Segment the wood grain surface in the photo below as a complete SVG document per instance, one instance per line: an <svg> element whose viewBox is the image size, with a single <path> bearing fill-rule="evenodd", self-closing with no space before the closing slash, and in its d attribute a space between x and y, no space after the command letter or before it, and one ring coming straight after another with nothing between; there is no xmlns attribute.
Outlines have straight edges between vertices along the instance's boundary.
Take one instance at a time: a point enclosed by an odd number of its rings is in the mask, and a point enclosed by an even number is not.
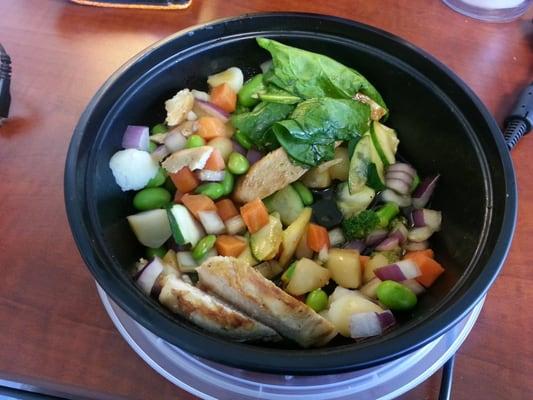
<svg viewBox="0 0 533 400"><path fill-rule="evenodd" d="M185 11L151 11L100 9L81 6L59 0L0 0L0 41L13 58L12 107L10 120L0 131L0 379L15 381L66 394L72 398L117 399L192 399L191 395L173 386L153 371L132 351L114 328L98 299L94 282L79 255L68 227L63 201L63 169L68 144L78 117L96 90L113 71L143 48L180 29L217 18L259 11L306 11L342 16L382 28L413 42L445 63L470 85L501 124L520 90L533 78L533 40L532 11L513 23L487 24L456 14L437 0L329 1L235 0L197 0ZM517 229L511 252L502 273L491 290L476 326L458 353L453 390L453 399L533 399L533 333L531 306L533 299L532 264L533 206L533 136L527 136L512 153L519 185L519 212ZM438 373L406 395L402 399L436 399L441 377Z"/></svg>

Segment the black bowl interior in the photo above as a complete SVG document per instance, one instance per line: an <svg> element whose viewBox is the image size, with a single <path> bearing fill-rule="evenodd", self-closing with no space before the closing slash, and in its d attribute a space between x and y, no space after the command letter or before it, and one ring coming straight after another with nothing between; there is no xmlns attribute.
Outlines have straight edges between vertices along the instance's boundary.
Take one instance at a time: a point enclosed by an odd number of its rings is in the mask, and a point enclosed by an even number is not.
<svg viewBox="0 0 533 400"><path fill-rule="evenodd" d="M302 14L262 14L223 21L178 34L148 49L117 72L97 94L82 117L74 134L66 166L66 202L72 229L81 252L97 281L113 299L140 323L168 341L200 356L231 365L264 372L311 374L336 372L366 367L400 356L421 346L453 326L478 302L493 281L507 252L513 229L516 205L514 175L499 130L485 108L467 87L445 67L401 39L369 27L337 18ZM446 272L421 299L415 310L402 318L400 326L383 336L359 343L338 339L325 348L303 350L289 344L271 345L230 343L197 328L183 319L167 312L155 301L141 294L131 280L127 270L143 253L124 217L134 212L131 193L123 193L115 183L108 165L109 159L120 147L122 133L128 124L152 125L164 119L164 101L183 87L206 89L206 78L209 74L235 65L243 69L247 76L257 73L259 64L268 59L268 54L256 45L255 36L270 37L291 45L328 55L362 73L378 88L390 109L388 124L396 129L401 140L400 154L416 166L421 176L438 173L442 175L431 206L444 212L442 231L435 236L432 245Z"/></svg>

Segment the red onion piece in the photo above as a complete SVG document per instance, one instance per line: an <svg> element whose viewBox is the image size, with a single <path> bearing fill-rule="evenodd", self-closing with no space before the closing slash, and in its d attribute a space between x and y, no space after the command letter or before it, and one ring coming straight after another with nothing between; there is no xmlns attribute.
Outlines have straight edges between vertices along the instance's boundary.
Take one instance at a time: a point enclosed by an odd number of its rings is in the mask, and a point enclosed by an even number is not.
<svg viewBox="0 0 533 400"><path fill-rule="evenodd" d="M385 178L387 180L392 179L396 179L400 180L404 182L410 187L411 187L413 181L413 177L410 175L404 172L398 171L391 171L386 173Z"/></svg>
<svg viewBox="0 0 533 400"><path fill-rule="evenodd" d="M359 251L359 253L361 253L365 250L366 246L364 242L361 240L353 240L349 242L343 247L345 248Z"/></svg>
<svg viewBox="0 0 533 400"><path fill-rule="evenodd" d="M170 152L166 146L164 145L160 145L151 153L151 157L155 160L159 162L160 162L170 154Z"/></svg>
<svg viewBox="0 0 533 400"><path fill-rule="evenodd" d="M372 246L377 244L387 237L388 233L388 231L383 229L378 229L369 233L365 240L365 244L368 246Z"/></svg>
<svg viewBox="0 0 533 400"><path fill-rule="evenodd" d="M246 230L246 226L244 222L244 221L240 215L237 215L231 218L230 218L225 221L225 224L228 234L233 235L244 232Z"/></svg>
<svg viewBox="0 0 533 400"><path fill-rule="evenodd" d="M399 282L410 279L418 277L421 273L419 268L416 263L410 260L403 260L395 263L396 264L391 264L375 269L374 272L377 277L382 280L391 280Z"/></svg>
<svg viewBox="0 0 533 400"><path fill-rule="evenodd" d="M196 172L196 175L200 181L204 181L217 182L223 181L225 176L225 171L224 171L199 170L201 171Z"/></svg>
<svg viewBox="0 0 533 400"><path fill-rule="evenodd" d="M390 179L386 178L385 182L385 186L389 188L402 195L406 195L409 194L410 190L410 185L405 182L405 181L398 179Z"/></svg>
<svg viewBox="0 0 533 400"><path fill-rule="evenodd" d="M387 310L381 313L371 312L356 313L351 315L350 320L350 336L355 339L360 338L364 338L382 334L385 329L395 324L395 318L391 311Z"/></svg>
<svg viewBox="0 0 533 400"><path fill-rule="evenodd" d="M168 150L172 153L176 151L181 150L185 148L187 142L187 138L182 134L180 132L174 131L170 131L165 138L164 143Z"/></svg>
<svg viewBox="0 0 533 400"><path fill-rule="evenodd" d="M122 143L122 148L127 149L132 148L144 151L147 151L149 147L149 128L145 126L128 125L123 136Z"/></svg>
<svg viewBox="0 0 533 400"><path fill-rule="evenodd" d="M424 178L412 195L413 206L416 208L423 208L427 204L435 189L437 183L439 179L440 175L434 175L436 176Z"/></svg>
<svg viewBox="0 0 533 400"><path fill-rule="evenodd" d="M250 149L249 151L248 149L246 156L250 164L251 165L252 165L258 161L263 157L262 153L254 149Z"/></svg>
<svg viewBox="0 0 533 400"><path fill-rule="evenodd" d="M413 178L417 175L416 171L411 165L404 163L397 163L390 165L387 169L387 173L390 172L401 172L405 173L409 175Z"/></svg>
<svg viewBox="0 0 533 400"><path fill-rule="evenodd" d="M396 237L391 237L389 236L382 241L376 246L375 250L380 251L389 251L399 247L399 239Z"/></svg>
<svg viewBox="0 0 533 400"><path fill-rule="evenodd" d="M442 220L442 216L440 211L433 210L427 209L416 209L412 211L411 217L414 227L422 227L426 226L430 228L434 231L440 230Z"/></svg>
<svg viewBox="0 0 533 400"><path fill-rule="evenodd" d="M408 196L403 196L398 194L392 190L390 189L386 189L381 193L381 197L384 202L392 202L396 203L400 207L407 207L412 204L411 203L411 198Z"/></svg>
<svg viewBox="0 0 533 400"><path fill-rule="evenodd" d="M390 239L391 238L397 238L400 244L404 244L407 240L408 231L404 224L402 223L398 223L389 234Z"/></svg>
<svg viewBox="0 0 533 400"><path fill-rule="evenodd" d="M245 156L247 155L247 149L246 149L239 144L239 143L235 141L231 141L233 142L233 151Z"/></svg>
<svg viewBox="0 0 533 400"><path fill-rule="evenodd" d="M406 251L417 251L424 250L428 248L429 248L429 244L427 241L424 241L420 242L407 242L404 247Z"/></svg>
<svg viewBox="0 0 533 400"><path fill-rule="evenodd" d="M162 260L159 257L155 256L153 260L142 270L138 277L136 282L141 289L145 294L150 295L153 287L157 279L164 269Z"/></svg>
<svg viewBox="0 0 533 400"><path fill-rule="evenodd" d="M221 119L224 123L228 122L229 118L229 113L228 113L219 107L214 104L210 102L197 99L196 98L196 103L201 110L213 117L215 117Z"/></svg>
<svg viewBox="0 0 533 400"><path fill-rule="evenodd" d="M224 233L226 229L224 223L216 211L200 211L198 214L201 223L208 234L219 234Z"/></svg>
<svg viewBox="0 0 533 400"><path fill-rule="evenodd" d="M425 288L415 279L410 279L405 281L399 282L403 285L407 287L413 291L417 296L425 292Z"/></svg>

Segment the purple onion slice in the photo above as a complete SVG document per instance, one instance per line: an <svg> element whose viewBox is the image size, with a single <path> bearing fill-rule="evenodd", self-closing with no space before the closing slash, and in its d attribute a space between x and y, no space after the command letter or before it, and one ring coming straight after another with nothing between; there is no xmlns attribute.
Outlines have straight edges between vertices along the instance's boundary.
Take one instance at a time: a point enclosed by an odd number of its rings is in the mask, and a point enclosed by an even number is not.
<svg viewBox="0 0 533 400"><path fill-rule="evenodd" d="M389 251L399 247L399 239L396 237L391 237L389 236L377 245L375 249L378 251Z"/></svg>
<svg viewBox="0 0 533 400"><path fill-rule="evenodd" d="M375 312L365 312L352 314L350 318L350 336L355 339L359 338L363 338L380 335L389 327L395 324L395 318L391 311L387 310L379 313Z"/></svg>
<svg viewBox="0 0 533 400"><path fill-rule="evenodd" d="M162 260L158 257L156 255L153 260L142 270L138 277L136 282L141 289L145 294L150 295L150 294L155 283L160 274L162 273L164 268Z"/></svg>
<svg viewBox="0 0 533 400"><path fill-rule="evenodd" d="M206 113L213 117L215 117L221 119L224 123L228 122L229 118L229 113L228 113L219 107L214 104L210 102L197 99L196 98L196 103L198 107L199 108Z"/></svg>
<svg viewBox="0 0 533 400"><path fill-rule="evenodd" d="M414 208L423 208L429 201L435 189L437 183L439 179L440 175L435 175L435 176L424 178L412 195L412 200Z"/></svg>
<svg viewBox="0 0 533 400"><path fill-rule="evenodd" d="M421 273L419 268L416 263L410 260L403 260L395 263L380 267L374 270L375 275L382 280L391 280L399 282L418 277Z"/></svg>
<svg viewBox="0 0 533 400"><path fill-rule="evenodd" d="M145 126L128 125L123 136L122 142L122 146L125 150L131 148L144 151L148 151L149 145L149 128Z"/></svg>

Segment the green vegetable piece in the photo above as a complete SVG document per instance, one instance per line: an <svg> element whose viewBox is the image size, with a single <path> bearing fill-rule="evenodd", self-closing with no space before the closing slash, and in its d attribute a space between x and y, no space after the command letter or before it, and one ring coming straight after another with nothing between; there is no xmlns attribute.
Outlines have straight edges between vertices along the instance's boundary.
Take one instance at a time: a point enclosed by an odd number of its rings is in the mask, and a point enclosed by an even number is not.
<svg viewBox="0 0 533 400"><path fill-rule="evenodd" d="M334 158L335 142L339 140L349 140L362 135L368 130L370 118L370 106L351 100L328 98L317 98L304 101L299 104L287 120L277 122L271 127L276 138L290 156L299 163L309 166L315 166L323 162Z"/></svg>
<svg viewBox="0 0 533 400"><path fill-rule="evenodd" d="M249 162L247 158L241 154L236 152L232 152L229 157L227 167L230 172L236 175L241 175L247 172L250 166Z"/></svg>
<svg viewBox="0 0 533 400"><path fill-rule="evenodd" d="M365 210L354 216L347 218L342 221L342 229L345 236L348 240L359 239L363 239L371 232L376 229L387 227L389 223L399 212L399 208L397 204L390 202L376 210Z"/></svg>
<svg viewBox="0 0 533 400"><path fill-rule="evenodd" d="M397 282L388 280L381 282L377 288L377 296L380 302L389 308L394 311L406 311L412 309L417 303L417 298L414 292L410 289Z"/></svg>
<svg viewBox="0 0 533 400"><path fill-rule="evenodd" d="M288 284L294 273L296 265L297 262L295 261L288 267L282 275L281 277L281 281L286 285Z"/></svg>
<svg viewBox="0 0 533 400"><path fill-rule="evenodd" d="M167 174L165 169L160 167L157 173L147 184L146 188L151 188L158 187L164 184L167 177Z"/></svg>
<svg viewBox="0 0 533 400"><path fill-rule="evenodd" d="M411 191L411 194L417 188L420 183L420 178L418 174L414 174L416 175L414 176L410 191Z"/></svg>
<svg viewBox="0 0 533 400"><path fill-rule="evenodd" d="M255 105L259 102L258 93L265 89L263 82L263 74L258 74L247 81L243 86L238 93L238 101L240 105L247 107L251 107Z"/></svg>
<svg viewBox="0 0 533 400"><path fill-rule="evenodd" d="M261 102L254 107L252 111L236 115L232 115L231 120L232 124L241 135L246 137L248 142L260 150L272 150L279 146L278 142L271 129L270 129L274 123L286 119L294 108L295 105L263 102ZM246 148L239 140L239 135L237 135L237 139L241 145Z"/></svg>
<svg viewBox="0 0 533 400"><path fill-rule="evenodd" d="M147 258L150 259L155 258L153 257L157 256L161 258L164 257L167 252L167 250L165 247L161 246L162 247L154 248L146 248L145 253Z"/></svg>
<svg viewBox="0 0 533 400"><path fill-rule="evenodd" d="M216 236L211 234L206 236L201 239L200 240L193 249L192 252L192 257L197 261L201 260L214 245L216 241Z"/></svg>
<svg viewBox="0 0 533 400"><path fill-rule="evenodd" d="M376 121L371 124L370 131L372 142L379 156L385 167L395 163L395 156L399 142L395 131L392 129Z"/></svg>
<svg viewBox="0 0 533 400"><path fill-rule="evenodd" d="M241 131L237 130L234 135L234 138L244 149L248 150L252 148L252 145L248 138Z"/></svg>
<svg viewBox="0 0 533 400"><path fill-rule="evenodd" d="M314 201L313 195L311 191L301 182L297 181L292 184L293 187L296 191L300 197L304 205L307 206L312 205Z"/></svg>
<svg viewBox="0 0 533 400"><path fill-rule="evenodd" d="M271 89L266 93L259 93L258 97L261 101L273 103L284 104L297 104L303 100L299 97L293 95L285 91L275 88L276 89Z"/></svg>
<svg viewBox="0 0 533 400"><path fill-rule="evenodd" d="M160 123L155 125L151 128L150 133L152 135L158 134L165 133L168 131L168 127L164 123Z"/></svg>
<svg viewBox="0 0 533 400"><path fill-rule="evenodd" d="M211 182L213 183L205 183L197 187L195 191L197 194L201 194L205 195L214 200L218 199L224 195L225 193L223 184Z"/></svg>
<svg viewBox="0 0 533 400"><path fill-rule="evenodd" d="M148 151L149 153L153 153L157 148L157 144L151 141L149 141Z"/></svg>
<svg viewBox="0 0 533 400"><path fill-rule="evenodd" d="M223 194L226 195L230 194L233 190L234 184L235 179L233 174L226 170L225 173L224 177L221 183L220 184L222 185L223 189Z"/></svg>
<svg viewBox="0 0 533 400"><path fill-rule="evenodd" d="M173 182L170 177L167 176L163 185L164 188L172 194L170 195L174 195L177 189L176 188Z"/></svg>
<svg viewBox="0 0 533 400"><path fill-rule="evenodd" d="M296 220L303 210L304 208L304 204L295 188L291 185L287 185L287 186L267 198L263 200L270 213L275 212L279 213L282 222L286 227Z"/></svg>
<svg viewBox="0 0 533 400"><path fill-rule="evenodd" d="M140 191L134 196L133 200L133 204L136 209L143 211L154 209L163 208L169 203L171 199L171 195L168 191L163 188L155 187L157 188L146 188Z"/></svg>
<svg viewBox="0 0 533 400"><path fill-rule="evenodd" d="M306 300L306 304L316 312L320 312L328 307L328 297L326 293L321 289L316 289L307 294Z"/></svg>
<svg viewBox="0 0 533 400"><path fill-rule="evenodd" d="M205 145L205 141L201 136L197 135L192 135L187 139L185 148L193 148L200 147Z"/></svg>
<svg viewBox="0 0 533 400"><path fill-rule="evenodd" d="M327 56L288 46L273 40L264 38L257 38L258 44L272 54L273 66L264 75L264 82L272 84L296 96L306 99L328 97L350 99L358 92L365 94L387 110L383 99L374 87L359 73L351 68L347 67Z"/></svg>

